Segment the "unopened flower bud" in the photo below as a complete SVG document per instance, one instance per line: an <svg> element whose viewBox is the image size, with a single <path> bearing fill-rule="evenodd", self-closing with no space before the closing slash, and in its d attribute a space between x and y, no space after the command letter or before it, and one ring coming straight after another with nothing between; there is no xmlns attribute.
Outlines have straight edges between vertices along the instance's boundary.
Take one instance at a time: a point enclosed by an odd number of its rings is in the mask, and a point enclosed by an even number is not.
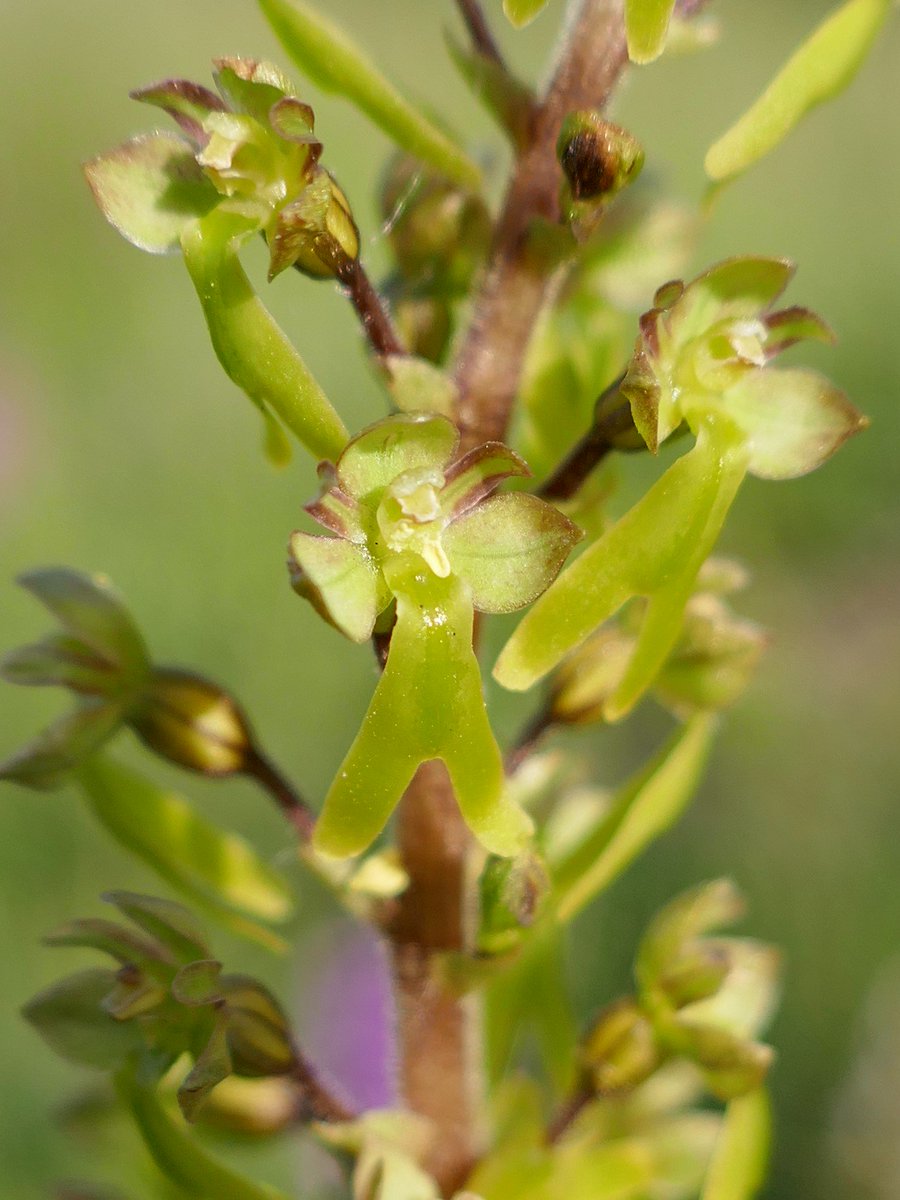
<svg viewBox="0 0 900 1200"><path fill-rule="evenodd" d="M312 179L296 199L279 210L267 234L270 251L269 279L273 278L287 267L293 266L313 278L332 278L339 275L359 256L359 234L346 195L327 171L317 167Z"/></svg>
<svg viewBox="0 0 900 1200"><path fill-rule="evenodd" d="M742 1039L725 1029L710 1025L695 1025L676 1019L663 1036L674 1051L694 1061L703 1071L707 1086L721 1099L728 1100L753 1090L763 1082L772 1064L774 1053L770 1046L747 1039Z"/></svg>
<svg viewBox="0 0 900 1200"><path fill-rule="evenodd" d="M716 994L727 977L731 967L730 958L722 942L702 941L687 947L658 981L658 985L671 1005L677 1009L706 999Z"/></svg>
<svg viewBox="0 0 900 1200"><path fill-rule="evenodd" d="M581 725L603 720L604 705L619 685L633 650L634 639L614 626L597 632L565 660L553 677L553 690L551 698L551 716L554 723Z"/></svg>
<svg viewBox="0 0 900 1200"><path fill-rule="evenodd" d="M479 949L486 953L502 953L513 948L520 942L523 931L533 924L549 888L549 880L543 862L536 854L528 853L512 859L491 856L480 878L480 896L481 924L478 941Z"/></svg>
<svg viewBox="0 0 900 1200"><path fill-rule="evenodd" d="M581 1048L581 1056L584 1070L598 1095L610 1095L630 1091L651 1076L663 1061L652 1024L633 1000L623 999L608 1007L601 1015Z"/></svg>
<svg viewBox="0 0 900 1200"><path fill-rule="evenodd" d="M211 776L229 775L243 771L255 756L251 732L246 718L234 700L220 687L201 677L177 669L154 668L141 705L130 721L134 730L150 749L180 766Z"/></svg>
<svg viewBox="0 0 900 1200"><path fill-rule="evenodd" d="M579 239L587 237L593 230L606 202L636 178L643 166L644 154L639 142L624 129L606 120L600 113L592 111L578 111L570 114L563 123L557 144L557 153L565 177L561 197L561 209Z"/></svg>
<svg viewBox="0 0 900 1200"><path fill-rule="evenodd" d="M235 1073L250 1077L258 1077L286 1074L296 1066L297 1058L285 1015L270 993L260 984L245 975L224 976L221 981L221 991L227 1012L227 1038Z"/></svg>

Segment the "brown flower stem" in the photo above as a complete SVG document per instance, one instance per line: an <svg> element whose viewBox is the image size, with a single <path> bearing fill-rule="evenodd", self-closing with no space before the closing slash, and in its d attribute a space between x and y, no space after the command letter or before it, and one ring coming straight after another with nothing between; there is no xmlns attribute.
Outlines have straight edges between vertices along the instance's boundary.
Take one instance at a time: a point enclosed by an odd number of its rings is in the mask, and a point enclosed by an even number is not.
<svg viewBox="0 0 900 1200"><path fill-rule="evenodd" d="M435 960L442 953L466 948L474 907L470 878L471 842L443 764L431 762L420 767L400 804L397 820L398 847L411 884L399 899L386 933L390 943L397 1014L399 1079L407 1106L434 1121L436 1134L428 1167L448 1197L462 1184L481 1150L482 1134L478 1121L482 1083L477 1069L480 1030L478 1010L471 998L460 998L442 985ZM563 41L554 77L534 116L531 137L517 161L499 220L485 280L476 298L474 320L464 340L455 374L462 393L456 414L465 449L504 435L531 333L549 292L555 268L531 250L528 233L536 218L557 220L560 170L554 149L562 120L571 109L604 105L626 61L622 0L584 0Z"/></svg>
<svg viewBox="0 0 900 1200"><path fill-rule="evenodd" d="M271 795L285 816L295 829L304 844L311 841L315 826L315 814L285 778L266 757L256 750L251 757L243 772L252 778Z"/></svg>
<svg viewBox="0 0 900 1200"><path fill-rule="evenodd" d="M356 1114L328 1089L321 1081L312 1065L300 1055L290 1075L291 1082L296 1085L297 1093L295 1121L305 1124L312 1121L336 1123L354 1120Z"/></svg>
<svg viewBox="0 0 900 1200"><path fill-rule="evenodd" d="M512 776L531 754L535 752L542 739L555 723L549 705L540 708L532 719L526 725L505 758L505 768L507 775Z"/></svg>
<svg viewBox="0 0 900 1200"><path fill-rule="evenodd" d="M359 318L372 351L379 357L407 354L406 350L394 326L384 301L373 285L360 260L347 258L339 267L337 275Z"/></svg>
<svg viewBox="0 0 900 1200"><path fill-rule="evenodd" d="M595 1097L592 1089L585 1087L575 1092L570 1098L565 1101L548 1126L546 1137L547 1144L551 1146L557 1144L571 1127L586 1107Z"/></svg>
<svg viewBox="0 0 900 1200"><path fill-rule="evenodd" d="M593 471L616 446L616 442L621 435L634 430L629 404L625 403L620 407L611 411L607 417L597 420L541 485L536 494L547 500L564 500L574 496ZM605 400L613 398L618 391L624 376L619 376L601 396L597 403L598 410Z"/></svg>
<svg viewBox="0 0 900 1200"><path fill-rule="evenodd" d="M482 56L491 60L500 66L505 66L502 55L484 14L480 0L457 0L461 14L469 32L473 45Z"/></svg>
<svg viewBox="0 0 900 1200"><path fill-rule="evenodd" d="M460 396L457 414L465 450L485 440L502 439L519 385L525 353L538 317L551 292L557 270L551 259L536 250L529 235L536 221L559 222L558 193L562 176L556 155L556 144L563 118L574 109L600 109L606 102L627 61L622 0L584 0L566 36L551 84L532 118L532 139L519 155L497 225L486 276L476 300L473 319L460 351L455 374Z"/></svg>

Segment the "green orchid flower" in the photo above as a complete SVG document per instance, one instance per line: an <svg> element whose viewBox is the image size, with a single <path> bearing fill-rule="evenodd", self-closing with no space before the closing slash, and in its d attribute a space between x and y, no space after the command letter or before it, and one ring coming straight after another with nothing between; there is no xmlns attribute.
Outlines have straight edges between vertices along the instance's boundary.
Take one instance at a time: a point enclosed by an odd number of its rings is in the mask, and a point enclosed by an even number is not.
<svg viewBox="0 0 900 1200"><path fill-rule="evenodd" d="M291 266L315 278L341 278L359 259L359 235L345 194L319 162L323 146L314 134L314 111L294 95L291 84L274 65L249 59L225 58L215 61L217 94L194 82L173 78L131 93L134 99L164 109L178 124L182 136L164 133L143 134L86 164L86 177L99 207L112 226L137 248L159 254L181 250L203 308L215 351L230 378L250 397L266 420L267 450L273 461L283 462L291 455L280 421L316 456L337 456L348 437L345 427L301 359L256 296L236 257L246 241L261 233L269 248L269 280Z"/></svg>
<svg viewBox="0 0 900 1200"><path fill-rule="evenodd" d="M500 654L493 674L503 685L516 691L529 688L635 596L648 600L628 661L601 711L605 720L618 720L629 712L654 681L677 643L700 569L711 551L745 474L770 479L790 479L815 469L867 422L840 391L817 373L802 369L774 369L768 364L779 352L807 337L829 342L833 335L819 316L799 306L772 311L794 270L783 260L740 258L718 264L686 286L678 280L658 290L653 308L642 317L636 348L620 389L630 402L635 426L651 451L685 424L697 443L670 467L644 497L569 567L526 616Z"/></svg>
<svg viewBox="0 0 900 1200"><path fill-rule="evenodd" d="M524 493L490 495L504 478L529 474L524 462L502 444L488 443L455 460L460 435L450 420L434 415L400 414L375 424L352 440L335 465L323 467L325 491L307 510L332 536L295 532L290 544L294 588L346 636L359 643L371 636L379 616L395 601L396 615L387 662L360 731L337 774L316 829L315 844L324 853L342 857L363 851L382 829L420 763L439 758L446 764L465 820L486 848L505 857L519 851L530 833L530 819L504 794L502 759L486 714L478 665L472 646L474 612L508 613L531 602L553 580L580 533L570 521L549 504Z"/></svg>

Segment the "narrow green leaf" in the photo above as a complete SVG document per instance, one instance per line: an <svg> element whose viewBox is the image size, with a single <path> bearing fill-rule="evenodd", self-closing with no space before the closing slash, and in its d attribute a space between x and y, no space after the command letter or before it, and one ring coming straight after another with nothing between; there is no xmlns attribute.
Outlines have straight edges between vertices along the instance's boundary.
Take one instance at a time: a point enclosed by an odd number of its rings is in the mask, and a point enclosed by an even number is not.
<svg viewBox="0 0 900 1200"><path fill-rule="evenodd" d="M118 1068L132 1055L140 1051L144 1043L139 1029L135 1024L118 1022L103 1009L102 1002L116 983L115 971L93 967L70 976L42 991L24 1006L23 1015L58 1055L77 1064L104 1070Z"/></svg>
<svg viewBox="0 0 900 1200"><path fill-rule="evenodd" d="M521 850L531 828L529 818L505 795L502 759L485 710L479 667L472 648L473 607L463 583L452 575L444 580L422 572L417 555L394 563L389 583L397 598L397 622L392 635L389 657L360 730L333 782L316 828L315 841L319 851L339 858L362 852L380 832L420 763L438 758L446 762L465 821L487 849L506 857Z"/></svg>
<svg viewBox="0 0 900 1200"><path fill-rule="evenodd" d="M716 182L733 178L777 146L792 130L809 110L837 94L852 81L888 14L892 0L849 0L828 17L793 55L755 103L708 151L705 162L707 174Z"/></svg>
<svg viewBox="0 0 900 1200"><path fill-rule="evenodd" d="M207 213L220 197L195 160L192 147L175 134L154 133L135 137L108 154L99 156L84 165L85 176L98 206L109 223L127 240L137 247L151 253L161 254L177 251L183 231L191 221Z"/></svg>
<svg viewBox="0 0 900 1200"><path fill-rule="evenodd" d="M219 829L195 813L184 799L172 792L164 790L111 760L96 758L79 770L78 778L90 808L114 839L171 883L227 920L230 911L269 921L285 920L291 909L290 892L281 877L259 859L245 840Z"/></svg>
<svg viewBox="0 0 900 1200"><path fill-rule="evenodd" d="M340 94L352 102L402 147L465 186L478 188L481 173L468 156L443 132L427 118L388 81L360 48L340 29L313 7L299 0L259 0L262 11L293 61L323 90Z"/></svg>
<svg viewBox="0 0 900 1200"><path fill-rule="evenodd" d="M131 1072L121 1072L117 1079L119 1093L135 1120L146 1145L155 1163L166 1177L189 1194L203 1200L291 1200L286 1195L267 1185L258 1183L238 1174L206 1153L183 1122L166 1111L154 1091L137 1083Z"/></svg>
<svg viewBox="0 0 900 1200"><path fill-rule="evenodd" d="M517 28L521 28L528 24L535 19L547 4L547 0L503 0L503 10L509 21Z"/></svg>
<svg viewBox="0 0 900 1200"><path fill-rule="evenodd" d="M204 219L191 223L181 239L185 261L201 303L216 355L229 378L246 393L268 419L269 435L273 437L271 412L275 413L315 457L335 459L348 441L347 430L308 368L254 291L238 260L237 247L248 232L247 220L229 213L212 212ZM284 458L280 441L273 446L277 457Z"/></svg>
<svg viewBox="0 0 900 1200"><path fill-rule="evenodd" d="M587 904L610 885L648 845L673 825L692 798L708 756L716 723L713 717L705 714L692 719L651 762L615 798L595 828L561 860L553 872L557 914L561 921L569 921Z"/></svg>
<svg viewBox="0 0 900 1200"><path fill-rule="evenodd" d="M629 56L632 61L641 64L651 63L662 54L676 0L626 0L625 15L627 41Z"/></svg>
<svg viewBox="0 0 900 1200"><path fill-rule="evenodd" d="M771 1133L771 1118L768 1098L764 1089L759 1089L729 1102L724 1122L702 1193L702 1200L750 1200L757 1195L764 1182L768 1162Z"/></svg>

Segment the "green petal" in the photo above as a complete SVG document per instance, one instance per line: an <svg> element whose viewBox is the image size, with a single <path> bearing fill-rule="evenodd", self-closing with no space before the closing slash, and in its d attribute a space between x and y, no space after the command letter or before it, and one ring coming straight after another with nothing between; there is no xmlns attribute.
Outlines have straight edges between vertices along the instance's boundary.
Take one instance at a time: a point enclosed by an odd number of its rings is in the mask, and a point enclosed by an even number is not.
<svg viewBox="0 0 900 1200"><path fill-rule="evenodd" d="M705 162L707 174L716 182L733 178L777 146L791 131L809 110L840 92L853 79L890 10L892 0L850 0L830 15L792 56L756 102L708 151Z"/></svg>
<svg viewBox="0 0 900 1200"><path fill-rule="evenodd" d="M100 656L86 643L69 635L57 633L50 635L41 641L9 652L0 661L0 676L12 683L27 686L62 686L83 694L106 695L119 690L122 684L121 677L108 661Z"/></svg>
<svg viewBox="0 0 900 1200"><path fill-rule="evenodd" d="M398 92L358 46L320 12L299 0L259 0L262 12L296 64L324 91L338 93L352 102L402 147L464 185L478 188L481 174L477 167L453 141Z"/></svg>
<svg viewBox="0 0 900 1200"><path fill-rule="evenodd" d="M266 414L271 409L315 456L335 459L348 441L347 429L293 346L257 297L237 257L238 244L253 232L253 223L228 213L214 212L203 220L192 223L181 238L185 261L201 302L215 352L228 377Z"/></svg>
<svg viewBox="0 0 900 1200"><path fill-rule="evenodd" d="M546 5L548 0L503 0L503 10L509 21L517 28L523 27L535 19Z"/></svg>
<svg viewBox="0 0 900 1200"><path fill-rule="evenodd" d="M621 717L650 683L677 639L683 612L701 564L708 555L745 470L746 455L736 432L727 422L702 427L695 448L678 460L637 504L560 576L523 619L500 655L493 674L503 686L523 691L541 678L633 596L649 596L651 600L634 655L622 682L607 707L608 720Z"/></svg>
<svg viewBox="0 0 900 1200"><path fill-rule="evenodd" d="M205 141L204 120L211 111L225 111L226 107L220 98L201 85L182 79L169 79L130 92L131 99L161 108L169 114L196 145L202 145Z"/></svg>
<svg viewBox="0 0 900 1200"><path fill-rule="evenodd" d="M445 485L441 492L441 506L445 513L457 517L471 509L507 478L530 476L531 472L522 458L500 442L488 442L474 448L450 466L445 473Z"/></svg>
<svg viewBox="0 0 900 1200"><path fill-rule="evenodd" d="M452 422L444 417L427 414L404 414L391 416L366 428L349 443L337 462L337 480L343 491L358 500L377 501L378 494L402 472L425 467L442 468L453 455L459 442L459 434Z"/></svg>
<svg viewBox="0 0 900 1200"><path fill-rule="evenodd" d="M204 930L188 909L178 903L157 897L118 890L105 893L102 897L104 901L113 905L141 929L166 946L179 961L209 960L211 955Z"/></svg>
<svg viewBox="0 0 900 1200"><path fill-rule="evenodd" d="M447 766L463 816L473 832L492 853L508 856L521 849L531 828L527 816L504 795L502 759L487 718L478 665L472 646L473 609L464 585L452 576L440 580L413 563L395 564L390 583L397 596L397 623L392 634L389 658L361 728L332 785L316 828L315 843L321 852L340 858L363 851L381 831L418 766L425 761L441 758Z"/></svg>
<svg viewBox="0 0 900 1200"><path fill-rule="evenodd" d="M557 575L571 548L581 537L581 531L556 508L534 496L522 493L510 493L485 500L454 521L444 533L443 544L453 570L471 589L475 608L488 613L512 612L528 604L543 592Z"/></svg>
<svg viewBox="0 0 900 1200"><path fill-rule="evenodd" d="M632 61L641 64L652 62L662 54L664 48L670 21L676 0L626 0L625 11L626 32L629 56Z"/></svg>
<svg viewBox="0 0 900 1200"><path fill-rule="evenodd" d="M59 927L44 938L45 944L60 947L90 948L108 954L122 964L147 962L170 963L174 960L163 942L153 937L147 937L115 922L97 918L73 920Z"/></svg>
<svg viewBox="0 0 900 1200"><path fill-rule="evenodd" d="M385 585L381 572L364 547L341 538L316 536L297 531L290 539L292 587L311 601L315 608L351 640L361 644L371 636L377 615L390 602L390 594Z"/></svg>
<svg viewBox="0 0 900 1200"><path fill-rule="evenodd" d="M707 760L715 728L714 718L704 715L691 720L648 765L616 795L598 822L556 866L553 872L555 905L558 919L564 922L571 920L583 907L606 889L638 856L644 849L673 825L692 798Z"/></svg>
<svg viewBox="0 0 900 1200"><path fill-rule="evenodd" d="M110 224L133 245L148 252L159 254L177 251L182 233L193 220L206 214L219 199L218 194L195 161L193 148L175 134L155 133L135 137L108 154L99 156L85 164L84 171L96 202Z"/></svg>
<svg viewBox="0 0 900 1200"><path fill-rule="evenodd" d="M262 861L244 840L209 823L199 815L177 794L160 788L114 762L97 758L80 769L79 778L89 808L114 838L163 877L227 923L229 912L270 921L284 920L291 911L291 894L281 877Z"/></svg>
<svg viewBox="0 0 900 1200"><path fill-rule="evenodd" d="M144 1041L137 1024L119 1022L108 1014L101 1004L116 983L115 971L91 967L68 977L42 991L24 1006L23 1015L57 1054L71 1062L103 1070L115 1069L144 1048Z"/></svg>
<svg viewBox="0 0 900 1200"><path fill-rule="evenodd" d="M267 62L235 57L224 57L214 60L215 67L214 78L221 94L231 109L250 116L266 126L273 106L295 90L290 82L276 66Z"/></svg>
<svg viewBox="0 0 900 1200"><path fill-rule="evenodd" d="M843 392L817 373L803 369L775 370L770 368L751 373L719 400L719 404L746 434L750 456L748 470L761 479L786 479L798 477L815 469L836 452L847 439L866 428L868 421L850 402Z"/></svg>
<svg viewBox="0 0 900 1200"><path fill-rule="evenodd" d="M147 669L147 653L143 639L117 591L104 575L91 575L65 568L43 568L24 573L18 577L19 584L34 595L60 622L73 637L86 643L98 654L130 676L137 676Z"/></svg>
<svg viewBox="0 0 900 1200"><path fill-rule="evenodd" d="M768 1098L764 1089L758 1089L746 1095L733 1100L727 1106L724 1124L718 1141L704 1186L701 1200L750 1200L757 1195L765 1180L768 1163L771 1135L771 1116Z"/></svg>

